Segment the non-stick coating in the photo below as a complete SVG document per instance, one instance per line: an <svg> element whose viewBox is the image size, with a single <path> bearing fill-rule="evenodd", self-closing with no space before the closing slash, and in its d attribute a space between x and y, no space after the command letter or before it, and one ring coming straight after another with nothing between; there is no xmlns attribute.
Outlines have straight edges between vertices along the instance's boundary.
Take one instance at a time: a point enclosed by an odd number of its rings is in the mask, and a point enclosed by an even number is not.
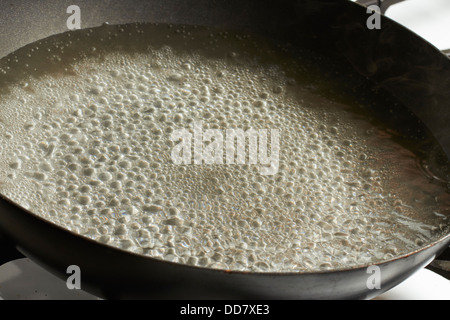
<svg viewBox="0 0 450 320"><path fill-rule="evenodd" d="M166 0L136 1L76 1L81 10L83 28L98 26L105 22L113 24L135 22L161 22L203 25L259 32L270 38L282 41L289 40L293 45L311 49L333 62L323 67L335 68L348 83L374 83L374 89L388 93L415 113L438 140L446 153L450 156L450 114L449 110L450 62L436 49L410 32L384 17L381 30L367 30L366 25L367 16L366 9L348 1L322 0L275 1L269 2L245 0L233 1ZM391 288L428 263L449 244L450 240L447 236L419 251L380 265L381 290L367 288L367 268L311 274L263 274L219 271L185 266L132 254L85 239L53 225L17 207L6 200L0 200L0 229L17 242L23 253L65 278L67 266L74 264L82 268L82 288L104 297L113 298L241 298L305 299L371 298ZM72 1L1 1L0 20L0 57L27 44L54 34L66 31L67 9ZM410 127L403 122L409 118L404 114L394 114L391 121L406 130Z"/></svg>

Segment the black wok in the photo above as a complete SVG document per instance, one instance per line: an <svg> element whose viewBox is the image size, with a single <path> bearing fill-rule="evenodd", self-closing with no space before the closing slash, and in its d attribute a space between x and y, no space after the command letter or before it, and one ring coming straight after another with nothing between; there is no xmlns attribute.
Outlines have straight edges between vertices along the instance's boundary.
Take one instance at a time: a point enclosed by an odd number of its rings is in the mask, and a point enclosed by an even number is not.
<svg viewBox="0 0 450 320"><path fill-rule="evenodd" d="M398 102L398 110L385 110L381 107L373 111L383 116L390 114L386 121L419 144L430 133L440 143L444 155L450 156L450 64L448 58L427 42L389 19L381 17L381 29L369 30L366 26L367 15L365 7L346 1L326 0L268 1L138 0L128 1L110 0L96 1L78 0L77 4L82 12L82 28L94 27L106 22L113 24L137 22L160 22L201 25L256 32L276 41L288 41L295 47L306 48L315 54L316 60L328 74L338 74L339 83L349 90L369 92L373 96L382 95ZM324 299L366 299L375 297L395 286L429 263L450 244L450 234L416 251L380 264L381 289L369 289L367 285L369 275L367 266L336 271L312 273L260 273L232 272L187 266L153 259L107 246L74 234L42 219L2 197L0 201L0 230L26 256L63 278L67 278L66 270L69 265L77 265L81 268L82 288L101 297L112 298L189 298ZM66 31L67 8L73 1L16 1L1 1L0 20L0 56L4 56L34 41Z"/></svg>

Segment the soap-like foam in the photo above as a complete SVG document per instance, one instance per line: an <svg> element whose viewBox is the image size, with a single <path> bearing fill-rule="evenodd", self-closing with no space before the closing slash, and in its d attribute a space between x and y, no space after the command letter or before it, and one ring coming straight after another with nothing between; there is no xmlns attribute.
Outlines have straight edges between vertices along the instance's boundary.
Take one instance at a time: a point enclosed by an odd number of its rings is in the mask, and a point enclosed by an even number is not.
<svg viewBox="0 0 450 320"><path fill-rule="evenodd" d="M147 50L132 52L108 50L107 43L116 41L114 35L126 27L112 27L107 38L103 29L89 31L90 38L102 37L103 45L89 49L90 55L73 61L60 73L49 73L8 84L0 99L0 166L1 192L17 203L42 217L81 235L112 246L161 259L203 267L266 272L289 272L340 269L381 262L417 249L448 231L448 212L449 196L444 188L430 183L416 164L416 156L390 139L385 132L349 111L346 107L302 85L287 70L285 61L266 63L246 51L248 47L260 45L265 53L266 47L248 36L233 37L225 32L207 32L211 46L203 51L179 49L176 41L205 37L204 31L197 28L169 28L158 33L167 44L153 46L149 35ZM175 143L169 137L177 129L192 130L195 121L201 121L204 129L280 129L280 166L275 175L261 175L257 164L174 164L170 156ZM60 50L68 40L63 38L56 49L44 43L37 50L49 52L48 59L41 68L65 56ZM138 34L148 30L142 26L133 31ZM14 72L13 68L1 68L4 74ZM91 55L96 51L104 52L101 56Z"/></svg>

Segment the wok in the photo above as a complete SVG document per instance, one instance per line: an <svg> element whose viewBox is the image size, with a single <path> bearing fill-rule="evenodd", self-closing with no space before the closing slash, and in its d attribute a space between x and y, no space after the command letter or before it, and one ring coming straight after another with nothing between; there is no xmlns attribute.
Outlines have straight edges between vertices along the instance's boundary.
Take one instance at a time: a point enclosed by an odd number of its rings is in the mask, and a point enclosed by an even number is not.
<svg viewBox="0 0 450 320"><path fill-rule="evenodd" d="M136 0L128 1L110 0L96 1L78 0L77 5L81 8L82 28L96 27L104 23L117 24L136 22L159 22L200 25L255 32L277 41L289 41L293 46L310 50L326 74L337 74L341 86L353 92L368 92L368 97L382 95L398 102L399 110L384 110L381 103L374 111L382 115L390 114L385 119L397 130L406 134L419 144L427 134L432 134L441 146L445 156L450 156L450 64L448 58L427 42L386 17L381 16L381 29L369 30L366 26L367 15L365 7L348 1L324 0L240 1L182 0ZM22 253L65 280L68 276L66 270L69 265L80 266L82 289L102 297L113 299L150 298L186 298L319 299L370 299L392 288L429 263L450 245L450 234L415 251L380 264L381 289L369 289L367 266L336 271L277 273L234 272L181 265L131 253L84 238L46 221L5 198L0 197L0 231ZM73 1L11 1L1 1L0 20L0 56L4 56L32 42L66 31L67 9Z"/></svg>

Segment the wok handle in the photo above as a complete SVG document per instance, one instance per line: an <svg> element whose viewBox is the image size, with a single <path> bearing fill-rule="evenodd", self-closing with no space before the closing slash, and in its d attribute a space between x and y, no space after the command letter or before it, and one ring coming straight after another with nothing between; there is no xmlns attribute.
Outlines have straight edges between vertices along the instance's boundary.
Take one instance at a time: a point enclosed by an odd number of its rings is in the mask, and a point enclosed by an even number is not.
<svg viewBox="0 0 450 320"><path fill-rule="evenodd" d="M22 253L18 251L13 241L10 239L0 231L0 265L2 265L8 262L25 257Z"/></svg>

